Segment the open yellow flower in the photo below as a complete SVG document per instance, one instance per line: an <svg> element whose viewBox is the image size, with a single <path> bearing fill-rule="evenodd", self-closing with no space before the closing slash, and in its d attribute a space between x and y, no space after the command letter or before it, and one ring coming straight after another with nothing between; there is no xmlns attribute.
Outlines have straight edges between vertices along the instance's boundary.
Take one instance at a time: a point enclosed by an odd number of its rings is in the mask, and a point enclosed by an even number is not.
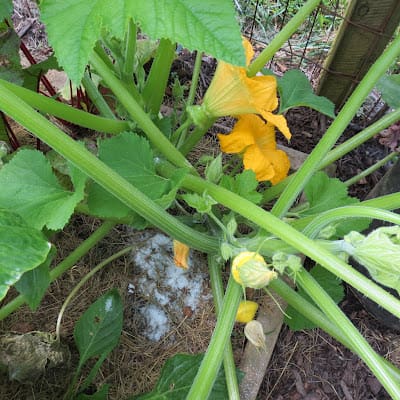
<svg viewBox="0 0 400 400"><path fill-rule="evenodd" d="M215 74L206 93L201 106L195 106L188 109L194 122L198 125L203 125L205 120L229 115L236 116L243 114L259 114L267 121L274 125L289 139L291 135L284 116L271 113L278 107L277 88L277 84L275 76L263 76L247 77L246 68L242 67L234 66L223 61L219 61ZM247 65L249 64L254 55L250 42L244 39L243 44L245 49Z"/></svg>
<svg viewBox="0 0 400 400"><path fill-rule="evenodd" d="M221 150L226 153L243 153L243 162L245 169L250 169L254 171L258 181L264 181L269 180L272 184L276 184L286 177L290 167L290 162L287 154L283 151L276 148L275 133L274 125L270 122L266 123L257 115L250 114L240 116L231 133L227 135L223 134L218 134L218 138L220 142Z"/></svg>

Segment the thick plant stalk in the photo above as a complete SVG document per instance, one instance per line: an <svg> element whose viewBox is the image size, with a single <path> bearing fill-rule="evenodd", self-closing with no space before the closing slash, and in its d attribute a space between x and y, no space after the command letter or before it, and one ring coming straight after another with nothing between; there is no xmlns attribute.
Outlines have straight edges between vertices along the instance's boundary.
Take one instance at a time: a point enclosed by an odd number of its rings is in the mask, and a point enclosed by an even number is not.
<svg viewBox="0 0 400 400"><path fill-rule="evenodd" d="M123 131L129 130L129 123L125 121L107 118L97 116L81 110L72 107L22 87L0 79L1 85L6 88L34 108L44 113L54 116L83 127L106 133L119 133Z"/></svg>
<svg viewBox="0 0 400 400"><path fill-rule="evenodd" d="M229 397L230 400L240 400L239 389L238 383L231 342L227 341L223 362L226 381ZM223 284L221 274L221 265L216 262L215 255L208 255L208 262L211 286L217 318L219 316L223 303Z"/></svg>
<svg viewBox="0 0 400 400"><path fill-rule="evenodd" d="M389 211L378 208L357 206L345 206L329 210L322 213L315 217L310 224L305 227L303 234L311 238L316 238L320 231L331 223L336 222L342 219L355 218L364 218L377 219L395 224L400 225L400 215Z"/></svg>
<svg viewBox="0 0 400 400"><path fill-rule="evenodd" d="M338 327L338 326L325 316L320 309L300 295L282 280L278 279L271 282L269 286L290 305L301 314L352 351L356 352L355 350L347 338ZM380 360L386 365L388 372L392 375L393 379L400 381L400 370L397 368L383 357L381 355Z"/></svg>
<svg viewBox="0 0 400 400"><path fill-rule="evenodd" d="M183 182L183 187L200 194L205 192L222 205L236 212L290 245L300 253L307 255L331 272L354 287L363 294L379 304L394 315L400 318L400 301L367 278L327 250L316 243L291 226L260 207L232 192L202 179L191 175L186 175ZM166 176L172 174L175 168L165 163L159 171Z"/></svg>
<svg viewBox="0 0 400 400"><path fill-rule="evenodd" d="M0 80L0 109L21 124L65 158L70 161L83 172L133 210L142 216L150 222L178 240L201 251L214 252L218 250L219 244L216 238L200 233L185 225L169 214L143 193L128 182L112 169L102 162L98 158L68 136L35 111L5 87Z"/></svg>
<svg viewBox="0 0 400 400"><path fill-rule="evenodd" d="M336 142L358 110L364 100L368 95L380 77L383 75L396 59L400 53L400 35L398 35L373 65L349 98L345 105L312 152L307 158L301 167L290 181L281 195L271 210L272 214L281 217L288 211L311 177L318 169L329 151Z"/></svg>
<svg viewBox="0 0 400 400"><path fill-rule="evenodd" d="M147 110L153 114L158 114L163 100L168 82L171 66L175 56L175 44L168 39L161 39L158 46L156 55L154 60L144 88L142 94Z"/></svg>
<svg viewBox="0 0 400 400"><path fill-rule="evenodd" d="M186 159L171 143L163 134L139 105L125 87L113 73L108 69L106 65L98 55L94 53L91 58L91 63L104 81L110 88L133 119L139 126L147 136L154 146L156 148L172 163L177 166L187 168L194 170L190 163Z"/></svg>
<svg viewBox="0 0 400 400"><path fill-rule="evenodd" d="M370 139L378 133L390 126L400 119L400 108L386 115L377 121L353 136L330 151L329 152L318 167L320 171L325 168L365 142ZM293 174L275 185L266 190L263 195L263 203L266 203L278 197L294 176Z"/></svg>
<svg viewBox="0 0 400 400"><path fill-rule="evenodd" d="M69 269L93 247L109 233L116 224L112 221L106 221L93 233L84 241L61 262L54 268L50 272L50 278L51 282L55 281L60 276ZM25 299L23 295L19 295L1 308L0 311L0 320L5 318L20 307L21 305L25 303Z"/></svg>
<svg viewBox="0 0 400 400"><path fill-rule="evenodd" d="M238 284L230 276L225 294L224 299L214 331L207 350L190 390L185 400L192 400L207 399L210 393L223 359L227 344L230 338L240 300L243 292L242 287Z"/></svg>
<svg viewBox="0 0 400 400"><path fill-rule="evenodd" d="M86 92L90 99L96 107L102 117L116 120L116 117L107 103L92 80L86 71L82 79L82 84L85 88Z"/></svg>

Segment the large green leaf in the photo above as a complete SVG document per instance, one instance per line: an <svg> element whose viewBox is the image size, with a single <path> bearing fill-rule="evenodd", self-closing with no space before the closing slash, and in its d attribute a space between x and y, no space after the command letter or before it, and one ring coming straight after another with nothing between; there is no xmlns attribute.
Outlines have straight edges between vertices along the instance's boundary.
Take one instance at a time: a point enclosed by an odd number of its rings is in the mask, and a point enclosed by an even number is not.
<svg viewBox="0 0 400 400"><path fill-rule="evenodd" d="M22 85L24 76L22 68L20 63L19 50L20 40L18 36L15 31L9 28L4 31L0 29L0 78L18 85Z"/></svg>
<svg viewBox="0 0 400 400"><path fill-rule="evenodd" d="M324 97L315 95L311 85L304 73L299 70L290 70L285 73L283 77L278 80L278 86L280 97L280 113L282 113L293 107L305 106L316 110L332 118L335 118L334 109L334 103Z"/></svg>
<svg viewBox="0 0 400 400"><path fill-rule="evenodd" d="M12 0L1 0L0 3L0 22L1 20L10 18L13 10L13 7Z"/></svg>
<svg viewBox="0 0 400 400"><path fill-rule="evenodd" d="M319 284L332 298L338 304L344 297L344 289L341 280L335 275L331 273L321 266L317 265L311 269L310 273ZM291 306L288 306L284 313L290 317L285 317L285 322L290 328L292 330L296 331L304 329L311 329L317 327L316 325L299 313ZM315 304L308 295L302 288L299 288L298 293L300 295L308 301Z"/></svg>
<svg viewBox="0 0 400 400"><path fill-rule="evenodd" d="M18 215L12 212L0 208L0 301L4 298L10 286L17 282L25 272L34 269L45 261L51 247L42 233L26 224L26 222Z"/></svg>
<svg viewBox="0 0 400 400"><path fill-rule="evenodd" d="M18 282L16 282L15 286L19 293L24 296L25 299L31 310L35 311L39 305L51 282L50 275L50 265L56 253L55 247L52 247L45 262L32 270L25 272L21 278Z"/></svg>
<svg viewBox="0 0 400 400"><path fill-rule="evenodd" d="M126 1L129 12L141 25L144 31L154 39L165 37L181 44L190 50L198 50L209 54L217 58L236 65L244 65L245 61L240 30L236 21L234 5L231 0L149 0L145 1Z"/></svg>
<svg viewBox="0 0 400 400"><path fill-rule="evenodd" d="M167 360L162 370L158 381L153 391L149 393L131 398L137 400L184 400L189 391L203 358L203 354L194 355L184 354L178 354ZM229 398L227 390L223 368L221 368L214 384L213 389L207 400L221 400Z"/></svg>
<svg viewBox="0 0 400 400"><path fill-rule="evenodd" d="M384 76L378 81L377 88L381 91L383 100L392 108L400 108L400 74L394 74L396 75Z"/></svg>
<svg viewBox="0 0 400 400"><path fill-rule="evenodd" d="M157 175L155 169L153 158L153 154L148 141L144 138L130 132L124 132L116 136L99 142L99 158L110 167L143 192L152 199L158 199L170 189L170 181ZM88 190L88 201L89 211L93 214L105 218L124 218L133 214L131 209L100 186L97 184L93 183Z"/></svg>
<svg viewBox="0 0 400 400"><path fill-rule="evenodd" d="M0 170L0 207L11 209L21 215L27 223L40 230L46 225L49 229L56 230L63 228L68 221L73 212L75 207L84 197L84 188L86 177L73 168L72 180L76 191L72 192L62 187L53 173L49 162L41 152L34 150L23 149L16 154L9 163Z"/></svg>
<svg viewBox="0 0 400 400"><path fill-rule="evenodd" d="M130 16L141 25L142 30L154 39L167 38L174 42L178 42L189 49L203 51L217 58L236 64L243 65L245 61L239 26L235 18L235 10L231 0L163 0L159 1L125 0L93 0L89 1L73 0L43 0L41 4L41 17L46 26L49 39L60 64L74 83L79 84L95 43L99 38L103 27L118 38L122 38Z"/></svg>
<svg viewBox="0 0 400 400"><path fill-rule="evenodd" d="M118 343L122 331L123 315L123 305L119 294L116 289L112 289L92 304L80 318L76 324L74 330L74 337L80 356L79 366L83 366L86 361L92 357L98 356L103 357L110 352Z"/></svg>

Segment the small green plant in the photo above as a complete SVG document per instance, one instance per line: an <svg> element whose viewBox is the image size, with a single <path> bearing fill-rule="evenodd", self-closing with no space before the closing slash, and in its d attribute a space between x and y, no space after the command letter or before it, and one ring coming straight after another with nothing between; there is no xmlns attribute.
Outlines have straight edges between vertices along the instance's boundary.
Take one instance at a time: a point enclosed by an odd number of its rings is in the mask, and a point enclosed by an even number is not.
<svg viewBox="0 0 400 400"><path fill-rule="evenodd" d="M140 229L155 226L185 245L207 253L218 318L214 333L205 356L176 356L165 365L161 379L152 393L139 397L144 399L157 397L194 399L221 398L221 390L232 398L239 398L237 374L229 341L243 292L242 285L273 290L290 304L289 314L300 313L307 321L293 321L295 330L304 325L319 326L358 355L368 366L393 398L400 399L399 370L376 353L336 304L342 296L339 281L343 280L399 318L400 301L344 261L343 253L366 260L365 254L356 246L381 247L382 234L397 256L400 252L397 230L362 239L354 234L354 230L363 230L373 217L399 225L400 217L389 211L400 208L400 193L362 202L348 196L346 185L318 171L341 157L379 131L397 121L400 116L398 105L379 121L332 150L334 145L370 91L400 53L400 38L396 38L369 71L339 114L335 117L333 104L313 94L307 79L298 71L289 71L281 78L259 73L280 47L319 5L319 0L296 3L295 15L256 59L250 42L242 39L231 0L215 1L175 0L170 2L140 1L91 2L44 0L40 3L41 15L59 65L76 85L83 84L99 115L75 109L24 87L25 73L14 63L15 39L6 25L2 26L10 51L4 52L0 69L0 110L50 146L58 156L25 147L3 158L0 173L0 300L13 285L21 294L0 309L0 319L6 317L24 303L35 309L50 284L82 257L118 222ZM122 303L116 290L111 290L96 301L75 324L74 337L81 358L65 398L106 398L108 389L106 384L93 396L85 392L105 358L116 345L122 328ZM335 119L299 171L289 176L289 159L285 152L276 148L275 136L279 130L288 140L291 136L284 114L288 109L302 105L311 107ZM221 155L209 161L204 178L186 157L220 116L234 116L237 120L231 134L218 136L222 152L237 154L236 166L223 165ZM74 213L85 213L101 219L104 224L57 266L50 267L54 258L53 233L64 228ZM173 123L160 113L178 43L197 54L192 83L187 96L180 83L173 80L174 101L186 106ZM45 116L50 115L99 132L95 151L89 151L83 142L72 140ZM194 105L195 92L203 53L216 57L218 65L213 79L201 102ZM221 265L242 259L246 258L223 288L221 278ZM192 218L203 217L202 232L181 221L179 211L191 209ZM398 273L393 263L386 263L373 277L383 283ZM98 358L83 383L78 387L78 379L84 366L93 357ZM9 0L0 5L0 19L10 20L12 4ZM301 253L312 259L319 265L309 273L301 264ZM300 288L298 293L283 281L285 274ZM303 191L307 201L295 207L295 201ZM226 385L219 370L223 361ZM184 267L184 250L177 258ZM387 84L392 89L399 82L390 80ZM366 267L377 268L369 258ZM265 205L273 199L273 206L267 210ZM106 89L111 103L102 94Z"/></svg>

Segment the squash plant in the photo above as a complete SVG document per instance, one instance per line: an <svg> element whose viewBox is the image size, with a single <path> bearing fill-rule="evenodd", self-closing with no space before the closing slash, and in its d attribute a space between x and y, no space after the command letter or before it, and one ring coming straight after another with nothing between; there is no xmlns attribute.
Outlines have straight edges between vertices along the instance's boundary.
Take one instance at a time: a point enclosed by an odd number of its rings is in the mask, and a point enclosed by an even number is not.
<svg viewBox="0 0 400 400"><path fill-rule="evenodd" d="M254 59L250 43L242 38L232 2L228 0L113 1L41 0L40 11L58 66L63 69L74 84L83 85L99 115L76 109L24 87L29 71L18 70L7 52L0 70L0 110L53 149L57 157L27 147L3 158L0 173L0 300L5 297L9 288L14 285L21 294L0 308L0 318L5 318L25 302L33 309L37 307L49 284L69 268L119 222L140 229L155 225L180 243L208 254L218 313L218 320L206 354L202 358L176 360L168 365L167 372L177 363L197 366L185 395L187 399L206 399L210 394L223 362L229 398L239 398L236 373L229 341L244 287L271 288L286 300L291 307L355 352L368 366L393 398L400 399L399 370L375 352L336 304L335 300L302 265L299 255L303 254L318 263L323 270L346 282L396 316L400 318L400 303L398 299L346 263L349 256L354 256L369 269L376 280L398 290L398 284L399 230L400 217L390 211L400 207L399 193L361 202L348 196L344 185L319 171L400 118L398 105L386 116L339 146L332 148L371 90L400 54L400 38L396 38L371 68L337 116L328 100L314 95L306 78L298 71L288 71L281 79L264 71L264 66L318 5L320 0L308 0L266 48ZM288 109L302 105L311 107L335 119L297 173L288 176L289 160L284 152L276 149L275 134L291 138L284 114ZM75 387L76 376L66 397L86 398L80 391L87 386L116 341L98 336L99 325L94 324L100 310L113 311L122 307L117 293L113 290L95 303L77 323L75 337L81 358L78 369L92 356L100 357L81 389ZM222 151L237 154L244 167L244 172L223 165L220 156L210 162L203 178L186 157L219 116L234 116L237 120L231 134L218 136ZM183 110L171 119L159 113L177 50L177 44L197 53L191 86ZM52 256L52 232L63 229L74 213L90 214L104 221L99 229L58 265L50 268ZM95 154L63 132L48 119L48 114L99 133ZM217 71L201 103L193 104L203 53L218 59ZM179 202L205 218L206 232L168 212ZM392 222L394 227L367 237L355 235L354 230L363 230L372 218ZM233 260L237 269L224 290L219 277L222 265ZM5 0L0 6L0 19L10 20L12 0ZM106 313L99 318L110 329L123 326ZM307 297L303 297L282 280L286 274ZM308 202L299 209L295 207L295 201L304 190ZM112 106L107 102L100 89L106 89L112 95ZM85 324L97 340L94 344L85 335ZM243 234L238 228L238 221L247 226L249 234ZM96 395L105 399L108 389L105 385ZM398 90L398 81L392 80L388 91ZM367 246L380 256L365 255ZM143 67L151 58L150 70ZM273 200L270 210L263 206Z"/></svg>

